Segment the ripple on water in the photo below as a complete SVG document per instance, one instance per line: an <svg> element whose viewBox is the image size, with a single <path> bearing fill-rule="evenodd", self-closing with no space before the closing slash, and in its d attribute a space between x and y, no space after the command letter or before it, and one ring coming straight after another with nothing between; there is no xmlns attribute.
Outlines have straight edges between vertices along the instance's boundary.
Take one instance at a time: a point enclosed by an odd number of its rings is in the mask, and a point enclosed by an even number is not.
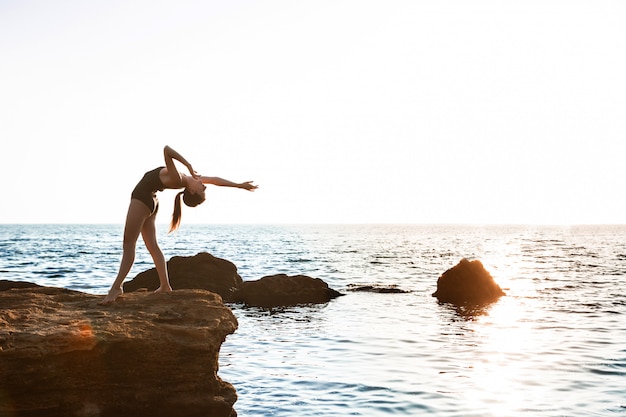
<svg viewBox="0 0 626 417"><path fill-rule="evenodd" d="M297 415L308 416L312 415L357 416L409 415L418 411L427 413L432 411L427 405L415 401L425 393L419 392L398 392L385 387L362 384L349 384L345 383L302 378L297 380L286 381L281 378L268 378L263 381L263 386L254 388L255 395L272 396L272 402L256 402L248 406L238 403L235 407L240 415ZM245 395L250 391L250 387L239 391L239 395ZM288 390L283 389L286 385L290 386Z"/></svg>

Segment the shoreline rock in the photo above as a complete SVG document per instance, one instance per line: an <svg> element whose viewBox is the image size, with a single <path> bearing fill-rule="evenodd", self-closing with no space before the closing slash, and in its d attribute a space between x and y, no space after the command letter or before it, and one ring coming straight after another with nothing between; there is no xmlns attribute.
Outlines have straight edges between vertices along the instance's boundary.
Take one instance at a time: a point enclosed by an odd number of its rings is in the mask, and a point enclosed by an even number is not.
<svg viewBox="0 0 626 417"><path fill-rule="evenodd" d="M348 291L355 292L367 292L371 293L392 294L402 294L411 293L411 291L399 288L395 285L378 285L380 284L364 285L350 284L347 289Z"/></svg>
<svg viewBox="0 0 626 417"><path fill-rule="evenodd" d="M237 267L230 261L215 257L208 253L202 252L190 257L177 256L173 257L167 262L170 281L172 287L175 291L182 288L193 289L203 289L220 294L226 303L241 303L251 306L270 308L282 306L292 306L300 304L325 303L342 294L330 288L323 280L302 275L290 276L283 274L270 275L255 281L243 281L237 271ZM158 275L154 267L138 274L135 278L125 283L124 292L132 292L144 289L155 291L159 285Z"/></svg>
<svg viewBox="0 0 626 417"><path fill-rule="evenodd" d="M243 281L237 271L237 267L230 261L216 257L206 252L201 252L193 256L173 256L167 263L170 284L174 290L183 289L204 289L219 294L227 303L234 291ZM154 267L138 274L135 278L125 283L123 288L125 292L133 292L144 288L152 292L160 286L158 275Z"/></svg>
<svg viewBox="0 0 626 417"><path fill-rule="evenodd" d="M506 295L490 274L479 260L470 261L464 258L458 264L444 272L438 279L437 284L437 290L431 295L438 298L439 302L446 302L457 305L472 304L478 305L485 304L497 301L500 297Z"/></svg>
<svg viewBox="0 0 626 417"><path fill-rule="evenodd" d="M21 281L1 280L0 281L0 291L7 291L11 289L18 288L33 288L42 287L39 285L34 283Z"/></svg>
<svg viewBox="0 0 626 417"><path fill-rule="evenodd" d="M201 416L236 417L233 407L237 397L234 387L217 376L219 350L227 335L232 334L238 326L235 316L218 295L202 290L181 290L166 294L128 293L106 308L97 304L103 297L60 288L40 287L7 290L0 293L0 416L58 417L65 416L88 417L127 416Z"/></svg>
<svg viewBox="0 0 626 417"><path fill-rule="evenodd" d="M290 276L283 274L275 274L277 275L266 276L258 280L252 281L244 281L237 289L233 295L232 301L236 303L242 303L248 306L267 308L271 308L283 306L293 306L301 304L315 304L326 303L342 294L330 288L323 280L302 275Z"/></svg>

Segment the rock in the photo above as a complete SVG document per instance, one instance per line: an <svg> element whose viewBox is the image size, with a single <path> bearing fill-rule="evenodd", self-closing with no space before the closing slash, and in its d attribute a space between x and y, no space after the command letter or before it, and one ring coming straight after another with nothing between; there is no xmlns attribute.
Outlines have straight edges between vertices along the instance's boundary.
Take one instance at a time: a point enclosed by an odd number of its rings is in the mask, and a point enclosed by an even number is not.
<svg viewBox="0 0 626 417"><path fill-rule="evenodd" d="M302 275L292 276L288 276L284 274L276 274L278 275L267 276L255 281L246 281L242 283L234 294L233 301L243 303L247 305L266 308L270 308L282 306L292 306L300 304L321 303L325 303L341 295L340 293L332 289L322 280Z"/></svg>
<svg viewBox="0 0 626 417"><path fill-rule="evenodd" d="M405 290L398 288L394 285L384 286L373 284L375 285L354 285L350 284L347 291L360 292L383 293L391 293L389 294L398 293L410 293L410 291Z"/></svg>
<svg viewBox="0 0 626 417"><path fill-rule="evenodd" d="M431 295L438 298L439 302L447 302L458 305L467 304L483 304L496 301L505 294L479 260L470 261L466 259L462 259L457 265L443 273L439 278L437 282L437 291Z"/></svg>
<svg viewBox="0 0 626 417"><path fill-rule="evenodd" d="M237 271L237 267L230 261L215 257L208 253L202 252L190 257L176 256L167 261L170 283L173 289L204 289L219 294L226 301L230 300L232 293L238 285L243 282ZM140 273L132 280L124 284L124 292L132 292L144 288L154 292L159 286L159 279L155 267Z"/></svg>
<svg viewBox="0 0 626 417"><path fill-rule="evenodd" d="M39 285L34 283L28 282L17 281L5 280L0 280L0 291L5 291L16 288L27 288L40 287Z"/></svg>
<svg viewBox="0 0 626 417"><path fill-rule="evenodd" d="M182 290L167 294L127 293L110 306L104 307L97 304L103 297L59 288L42 287L0 291L0 416L56 417L161 416L237 416L232 407L237 397L232 385L221 380L217 375L219 350L227 335L233 333L237 327L237 319L216 294L201 290Z"/></svg>

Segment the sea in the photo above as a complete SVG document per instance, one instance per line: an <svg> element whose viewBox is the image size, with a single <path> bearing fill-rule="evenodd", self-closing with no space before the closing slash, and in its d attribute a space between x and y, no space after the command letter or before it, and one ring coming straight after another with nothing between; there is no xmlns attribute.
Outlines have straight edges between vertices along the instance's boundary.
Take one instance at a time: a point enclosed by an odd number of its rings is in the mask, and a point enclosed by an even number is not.
<svg viewBox="0 0 626 417"><path fill-rule="evenodd" d="M159 243L167 258L207 252L235 263L244 281L275 274L302 274L322 279L344 295L327 303L269 310L230 305L240 325L221 347L219 376L235 386L239 397L234 407L239 416L448 416L626 416L626 226L346 225L183 225L177 233L166 235L166 226L159 229ZM122 225L0 225L0 279L17 280L105 295L116 274L121 255ZM507 294L493 304L470 309L437 302L433 295L438 277L462 259L479 259ZM154 265L140 239L135 264L128 279ZM361 284L402 289L403 294L350 291Z"/></svg>

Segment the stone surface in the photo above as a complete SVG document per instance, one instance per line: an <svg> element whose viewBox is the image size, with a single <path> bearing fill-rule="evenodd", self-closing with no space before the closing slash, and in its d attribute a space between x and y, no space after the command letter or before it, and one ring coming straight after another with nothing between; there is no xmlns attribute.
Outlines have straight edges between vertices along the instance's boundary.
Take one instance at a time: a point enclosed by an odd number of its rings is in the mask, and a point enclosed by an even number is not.
<svg viewBox="0 0 626 417"><path fill-rule="evenodd" d="M27 288L40 287L39 285L34 283L28 282L17 281L5 280L0 280L0 291L6 291L15 288Z"/></svg>
<svg viewBox="0 0 626 417"><path fill-rule="evenodd" d="M350 284L347 289L348 291L357 292L365 292L387 294L399 294L410 293L411 291L401 289L394 285L380 285L376 284L368 285L358 285Z"/></svg>
<svg viewBox="0 0 626 417"><path fill-rule="evenodd" d="M283 274L276 274L278 275L267 276L255 281L245 281L238 288L233 297L233 301L243 303L250 306L269 308L283 306L292 306L300 304L321 303L325 303L341 295L340 293L328 287L326 283L320 279L302 275L290 276Z"/></svg>
<svg viewBox="0 0 626 417"><path fill-rule="evenodd" d="M110 306L104 307L97 304L103 297L59 288L41 287L0 291L0 417L16 417L167 416L237 416L232 406L236 400L235 388L217 377L219 350L226 336L237 329L237 319L216 294L201 290L179 290L169 294L127 293Z"/></svg>
<svg viewBox="0 0 626 417"><path fill-rule="evenodd" d="M438 298L439 302L447 302L458 305L467 304L483 304L496 301L505 294L479 260L470 261L466 259L462 259L459 263L452 268L444 272L439 278L437 282L437 291L431 295Z"/></svg>
<svg viewBox="0 0 626 417"><path fill-rule="evenodd" d="M190 257L176 256L171 258L167 263L170 282L173 289L204 289L219 294L226 301L230 300L234 290L243 281L237 272L237 267L230 261L215 257L208 253L202 252ZM132 280L124 283L124 292L132 292L144 288L154 292L159 286L159 279L155 267L139 274Z"/></svg>

